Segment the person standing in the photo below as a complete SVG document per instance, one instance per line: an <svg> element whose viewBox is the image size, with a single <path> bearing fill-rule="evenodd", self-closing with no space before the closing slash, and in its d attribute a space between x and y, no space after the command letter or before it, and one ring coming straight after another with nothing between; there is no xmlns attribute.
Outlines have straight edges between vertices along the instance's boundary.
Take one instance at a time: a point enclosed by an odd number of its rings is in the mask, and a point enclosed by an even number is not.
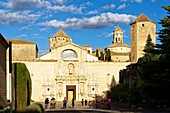
<svg viewBox="0 0 170 113"><path fill-rule="evenodd" d="M109 109L111 109L111 101L110 97L107 101L108 110Z"/></svg>
<svg viewBox="0 0 170 113"><path fill-rule="evenodd" d="M45 100L45 109L48 109L49 99L47 97Z"/></svg>
<svg viewBox="0 0 170 113"><path fill-rule="evenodd" d="M84 99L83 98L81 102L83 106L84 103Z"/></svg>
<svg viewBox="0 0 170 113"><path fill-rule="evenodd" d="M66 97L64 97L63 104L63 109L66 109L67 101Z"/></svg>
<svg viewBox="0 0 170 113"><path fill-rule="evenodd" d="M87 105L87 99L85 99L85 105Z"/></svg>
<svg viewBox="0 0 170 113"><path fill-rule="evenodd" d="M90 109L91 103L91 101L88 102L88 106Z"/></svg>
<svg viewBox="0 0 170 113"><path fill-rule="evenodd" d="M75 104L74 101L74 97L72 100L72 107L73 109Z"/></svg>

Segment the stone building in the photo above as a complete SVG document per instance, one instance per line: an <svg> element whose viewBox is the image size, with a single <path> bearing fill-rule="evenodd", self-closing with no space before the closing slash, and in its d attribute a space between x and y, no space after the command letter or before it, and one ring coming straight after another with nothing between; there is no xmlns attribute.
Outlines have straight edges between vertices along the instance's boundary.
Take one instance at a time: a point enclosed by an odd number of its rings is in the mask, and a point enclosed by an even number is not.
<svg viewBox="0 0 170 113"><path fill-rule="evenodd" d="M129 46L125 44L124 45L123 37L123 33L122 29L121 29L118 27L117 26L113 33L114 36L112 37L114 37L111 45L110 45L106 48L109 49L111 52L111 61L114 62L129 62L130 60L130 53L131 51L130 46Z"/></svg>
<svg viewBox="0 0 170 113"><path fill-rule="evenodd" d="M39 57L36 57L37 49L34 45L33 55L29 55L25 57L26 61L21 55L21 60L19 54L16 53L14 57L18 57L18 59L14 58L14 62L20 62L25 63L30 73L32 81L32 100L37 101L43 101L47 97L51 98L54 97L57 101L62 101L65 96L70 101L73 97L77 100L94 98L97 95L102 95L104 91L108 90L110 85L113 80L115 84L119 84L119 71L125 69L127 65L131 64L129 55L131 54L130 47L123 43L123 33L121 29L117 27L114 32L113 44L107 47L107 49L110 49L112 53L112 62L106 62L98 60L98 57L95 56L91 46L80 46L72 42L72 38L68 35L60 28L54 35L49 38L49 52ZM25 44L15 44L20 46L19 48L25 50ZM138 25L138 21L131 24L132 28L134 23L134 25ZM136 31L131 28L132 32L144 32L142 31ZM132 51L137 53L142 50L137 49L137 51ZM146 28L150 22L146 22ZM140 42L140 37L136 42ZM143 41L144 44L145 46L146 41ZM17 47L16 51L19 51ZM16 52L13 48L14 53ZM140 45L135 45L138 46Z"/></svg>
<svg viewBox="0 0 170 113"><path fill-rule="evenodd" d="M0 109L4 109L2 108L6 107L7 103L7 94L6 79L7 76L6 71L6 51L8 47L8 44L2 35L0 33Z"/></svg>
<svg viewBox="0 0 170 113"><path fill-rule="evenodd" d="M148 37L148 35L150 35L153 43L155 44L156 42L156 24L146 16L143 13L138 17L130 24L131 32L130 31L131 35L131 59L132 63L136 63L140 57L142 57L144 52L143 52L146 42L146 41Z"/></svg>
<svg viewBox="0 0 170 113"><path fill-rule="evenodd" d="M36 59L38 54L38 49L36 44L30 41L30 42L22 40L15 40L7 39L7 42L11 41L12 43L12 60L15 61L32 61ZM8 55L7 57L8 60ZM8 50L7 53L8 54Z"/></svg>
<svg viewBox="0 0 170 113"><path fill-rule="evenodd" d="M58 32L53 36L49 39L51 47L49 52L32 61L22 61L24 60L16 61L12 62L20 62L25 63L30 73L32 81L32 100L38 101L43 100L47 97L51 98L54 97L58 100L62 101L65 96L70 101L73 97L77 100L81 100L83 98L90 99L98 95L102 95L104 90L105 91L108 89L113 77L117 84L119 80L119 70L123 69L131 62L107 62L99 61L97 57L92 54L92 48L89 46L80 46L72 42L72 39L60 28Z"/></svg>
<svg viewBox="0 0 170 113"><path fill-rule="evenodd" d="M136 87L137 83L141 77L141 71L140 73L141 69L141 65L143 61L142 62L142 58L139 58L137 63L133 63L131 64L126 66L126 69L120 70L119 75L119 84L125 84L129 86L129 88L133 88Z"/></svg>

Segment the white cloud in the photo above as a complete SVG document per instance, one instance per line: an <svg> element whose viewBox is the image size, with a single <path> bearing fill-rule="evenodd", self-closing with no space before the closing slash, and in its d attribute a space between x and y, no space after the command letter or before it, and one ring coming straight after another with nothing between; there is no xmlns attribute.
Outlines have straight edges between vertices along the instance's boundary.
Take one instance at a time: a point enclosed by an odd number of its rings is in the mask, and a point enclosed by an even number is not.
<svg viewBox="0 0 170 113"><path fill-rule="evenodd" d="M136 16L124 14L117 14L119 13L114 14L110 12L106 13L103 13L99 15L88 18L80 18L82 19L76 18L68 18L64 21L54 20L49 21L40 23L40 25L45 26L58 28L56 27L59 27L61 24L62 28L67 29L94 29L106 27L106 26L116 24L128 24L133 21L136 17Z"/></svg>
<svg viewBox="0 0 170 113"><path fill-rule="evenodd" d="M92 6L94 4L90 2L86 2L87 7L88 6Z"/></svg>
<svg viewBox="0 0 170 113"><path fill-rule="evenodd" d="M27 37L27 34L22 34L18 36L16 37L19 38Z"/></svg>
<svg viewBox="0 0 170 113"><path fill-rule="evenodd" d="M103 9L111 9L115 8L115 5L113 4L109 4L111 5L107 5L103 6Z"/></svg>
<svg viewBox="0 0 170 113"><path fill-rule="evenodd" d="M27 25L29 26L24 26L18 29L21 30L29 30L31 26Z"/></svg>
<svg viewBox="0 0 170 113"><path fill-rule="evenodd" d="M82 13L82 9L85 7L79 7L79 8L74 5L71 5L67 6L63 5L61 6L48 6L48 9L60 12L70 12L77 13L81 14Z"/></svg>
<svg viewBox="0 0 170 113"><path fill-rule="evenodd" d="M67 0L56 0L56 2L60 4L64 4Z"/></svg>
<svg viewBox="0 0 170 113"><path fill-rule="evenodd" d="M39 34L31 34L31 38L35 38L38 39L36 38L42 39L46 39Z"/></svg>
<svg viewBox="0 0 170 113"><path fill-rule="evenodd" d="M113 32L109 33L105 36L106 38L113 37Z"/></svg>
<svg viewBox="0 0 170 113"><path fill-rule="evenodd" d="M0 25L7 25L5 24L10 25L17 23L28 23L26 22L30 21L28 22L33 21L39 18L41 14L33 14L28 11L24 11L20 12L22 11L12 12L5 10L0 10L0 16L1 14L0 19Z"/></svg>
<svg viewBox="0 0 170 113"><path fill-rule="evenodd" d="M40 31L49 31L49 28L47 27L43 27L45 28L41 28Z"/></svg>
<svg viewBox="0 0 170 113"><path fill-rule="evenodd" d="M124 4L120 5L117 9L119 10L125 8L126 6L125 2Z"/></svg>
<svg viewBox="0 0 170 113"><path fill-rule="evenodd" d="M86 14L97 14L99 12L96 10L92 10L94 11L90 11Z"/></svg>
<svg viewBox="0 0 170 113"><path fill-rule="evenodd" d="M38 8L47 6L51 5L51 3L47 1L37 0L11 0L7 3L4 3L7 8L9 8L19 10L30 9L34 8Z"/></svg>

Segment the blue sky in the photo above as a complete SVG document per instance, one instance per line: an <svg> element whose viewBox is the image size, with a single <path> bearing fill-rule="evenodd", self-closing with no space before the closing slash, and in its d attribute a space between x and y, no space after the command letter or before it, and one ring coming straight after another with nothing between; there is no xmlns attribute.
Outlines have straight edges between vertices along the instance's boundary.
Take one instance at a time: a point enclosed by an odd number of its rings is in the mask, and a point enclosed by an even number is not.
<svg viewBox="0 0 170 113"><path fill-rule="evenodd" d="M124 43L130 46L130 23L137 17L142 13L143 13L158 25L156 28L157 32L162 29L160 24L157 23L168 14L162 7L163 6L170 5L170 0L0 0L0 33L7 39L18 39L35 42L37 45L40 53L44 52L49 50L49 37L53 36L59 29L60 24L62 28L73 40L73 42L81 46L86 45L92 46L94 50L100 47L100 48L104 49L112 43L113 38L112 33L116 26L119 26L124 32Z"/></svg>

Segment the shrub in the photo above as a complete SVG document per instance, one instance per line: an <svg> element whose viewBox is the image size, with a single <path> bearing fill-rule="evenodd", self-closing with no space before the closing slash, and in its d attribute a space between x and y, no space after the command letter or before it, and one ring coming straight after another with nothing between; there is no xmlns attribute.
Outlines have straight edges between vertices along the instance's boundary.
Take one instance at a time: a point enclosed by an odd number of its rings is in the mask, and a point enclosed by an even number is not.
<svg viewBox="0 0 170 113"><path fill-rule="evenodd" d="M28 106L24 109L23 109L22 113L40 113L44 112L44 110L42 104L38 103L33 103L29 106Z"/></svg>

